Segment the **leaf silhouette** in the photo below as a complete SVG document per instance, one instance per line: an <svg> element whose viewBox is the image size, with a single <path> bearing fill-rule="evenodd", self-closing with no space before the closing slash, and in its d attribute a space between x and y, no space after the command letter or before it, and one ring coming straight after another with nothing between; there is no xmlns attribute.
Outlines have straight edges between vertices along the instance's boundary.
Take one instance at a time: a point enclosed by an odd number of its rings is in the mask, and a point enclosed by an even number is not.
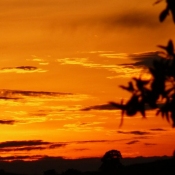
<svg viewBox="0 0 175 175"><path fill-rule="evenodd" d="M174 53L174 46L172 40L169 40L167 48L167 51L169 55L173 55Z"/></svg>
<svg viewBox="0 0 175 175"><path fill-rule="evenodd" d="M160 14L159 17L160 22L163 22L169 13L169 8L164 9Z"/></svg>
<svg viewBox="0 0 175 175"><path fill-rule="evenodd" d="M109 104L117 108L121 109L122 113L121 114L121 120L119 126L120 128L123 124L124 116L125 112L125 108L126 108L124 104L122 103L124 102L123 99L122 99L120 104L115 102L111 102L113 101L109 102Z"/></svg>
<svg viewBox="0 0 175 175"><path fill-rule="evenodd" d="M175 125L175 112L173 111L171 115L171 118L173 122L172 126L174 129Z"/></svg>
<svg viewBox="0 0 175 175"><path fill-rule="evenodd" d="M138 88L138 90L142 91L143 90L145 85L146 85L151 81L149 80L143 80L140 78L135 78L134 76L133 80L135 80L137 88Z"/></svg>
<svg viewBox="0 0 175 175"><path fill-rule="evenodd" d="M115 108L123 110L124 109L124 105L122 104L111 101L112 102L107 103L109 104L115 107Z"/></svg>
<svg viewBox="0 0 175 175"><path fill-rule="evenodd" d="M165 52L160 52L164 54L164 57L158 57L161 59L155 59L152 65L147 69L151 75L151 78L148 80L142 80L141 77L137 78L133 77L131 81L129 81L127 86L120 85L119 87L132 93L132 95L124 105L123 100L119 103L113 102L109 102L110 105L112 105L118 109L121 109L121 117L120 128L123 124L124 116L125 114L131 118L139 112L143 118L146 118L146 110L145 105L152 109L157 109L156 115L160 115L164 118L170 123L172 123L172 127L175 127L175 60L174 45L172 40L169 40L166 46L162 45L158 45L159 48L164 49ZM174 24L175 22L175 0L165 0L167 5L165 9L160 13L159 18L159 22L163 22L169 14L172 14ZM164 0L157 0L154 4L157 4Z"/></svg>
<svg viewBox="0 0 175 175"><path fill-rule="evenodd" d="M130 92L133 92L134 91L134 87L132 82L131 81L127 84L129 85L127 86L120 85L119 87L121 87L121 88Z"/></svg>
<svg viewBox="0 0 175 175"><path fill-rule="evenodd" d="M172 14L174 24L175 22L175 1L173 0L167 0L167 3L170 10Z"/></svg>
<svg viewBox="0 0 175 175"><path fill-rule="evenodd" d="M167 51L166 52L170 55L174 55L174 46L172 40L169 40L168 45L166 46L159 45L157 46L163 49Z"/></svg>
<svg viewBox="0 0 175 175"><path fill-rule="evenodd" d="M167 98L170 93L174 90L174 87L172 87L164 91L163 96L165 98Z"/></svg>
<svg viewBox="0 0 175 175"><path fill-rule="evenodd" d="M128 102L126 103L125 107L127 116L134 116L137 112L138 111L139 99L138 100L139 97L138 96L134 94Z"/></svg>
<svg viewBox="0 0 175 175"><path fill-rule="evenodd" d="M121 115L121 120L119 126L120 128L123 124L124 119L125 109L123 108ZM123 105L123 101L124 102L122 98L121 103L121 105Z"/></svg>
<svg viewBox="0 0 175 175"><path fill-rule="evenodd" d="M162 0L157 0L153 5L160 3Z"/></svg>
<svg viewBox="0 0 175 175"><path fill-rule="evenodd" d="M145 105L143 101L141 101L139 105L139 110L143 118L146 118L145 109Z"/></svg>

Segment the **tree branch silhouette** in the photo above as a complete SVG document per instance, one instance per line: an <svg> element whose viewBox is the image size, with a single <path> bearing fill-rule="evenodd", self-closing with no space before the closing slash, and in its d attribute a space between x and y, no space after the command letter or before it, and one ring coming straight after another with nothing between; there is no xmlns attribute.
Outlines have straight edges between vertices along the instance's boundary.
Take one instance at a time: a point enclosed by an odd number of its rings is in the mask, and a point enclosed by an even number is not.
<svg viewBox="0 0 175 175"><path fill-rule="evenodd" d="M151 78L147 80L143 79L141 74L139 78L133 78L129 81L127 86L120 85L119 87L131 93L130 99L124 103L124 99L119 103L111 101L109 104L117 108L121 109L122 112L121 117L121 121L119 126L122 126L123 122L124 115L131 117L135 116L139 112L143 118L146 118L146 105L151 109L157 109L156 115L160 115L164 118L170 123L172 124L172 127L175 127L175 58L174 45L172 40L169 40L167 46L159 45L157 46L164 50L163 55L159 61L155 59L150 67L147 67L148 71L151 76ZM166 8L160 13L159 18L160 22L163 22L170 12L172 15L173 21L175 24L175 0L166 0ZM159 0L154 3L157 4L163 0Z"/></svg>

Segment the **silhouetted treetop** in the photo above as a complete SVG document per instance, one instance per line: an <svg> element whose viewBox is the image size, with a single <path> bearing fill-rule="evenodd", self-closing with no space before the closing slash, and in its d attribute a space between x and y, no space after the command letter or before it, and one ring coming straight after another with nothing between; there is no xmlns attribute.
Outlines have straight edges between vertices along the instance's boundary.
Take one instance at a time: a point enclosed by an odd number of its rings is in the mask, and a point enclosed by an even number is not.
<svg viewBox="0 0 175 175"><path fill-rule="evenodd" d="M104 155L101 160L102 161L102 165L100 166L100 170L105 173L109 175L112 175L117 173L119 169L121 169L123 166L120 161L121 158L122 160L122 156L120 152L121 151L115 150L109 150L111 151L107 151Z"/></svg>
<svg viewBox="0 0 175 175"><path fill-rule="evenodd" d="M119 152L121 151L115 150L109 150L111 151L107 151L104 155L101 160L103 162L107 162L113 160L120 160L122 157L121 153Z"/></svg>

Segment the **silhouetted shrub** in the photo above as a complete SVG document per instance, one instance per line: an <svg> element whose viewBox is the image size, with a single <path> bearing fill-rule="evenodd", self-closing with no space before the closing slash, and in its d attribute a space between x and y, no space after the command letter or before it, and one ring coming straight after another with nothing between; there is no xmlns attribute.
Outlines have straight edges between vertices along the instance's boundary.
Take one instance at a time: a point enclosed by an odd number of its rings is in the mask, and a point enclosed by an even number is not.
<svg viewBox="0 0 175 175"><path fill-rule="evenodd" d="M107 151L104 155L101 160L102 162L102 164L99 169L100 171L106 173L111 174L115 174L122 166L121 162L119 161L122 159L122 155L121 155L120 151L116 150L109 150L111 151Z"/></svg>

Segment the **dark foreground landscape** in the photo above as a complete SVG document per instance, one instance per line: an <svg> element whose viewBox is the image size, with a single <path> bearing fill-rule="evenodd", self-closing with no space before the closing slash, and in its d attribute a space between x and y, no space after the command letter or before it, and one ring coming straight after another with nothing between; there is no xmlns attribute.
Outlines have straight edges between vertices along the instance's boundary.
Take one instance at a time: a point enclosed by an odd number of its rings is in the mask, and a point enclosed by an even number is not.
<svg viewBox="0 0 175 175"><path fill-rule="evenodd" d="M56 158L49 158L47 157L41 160L37 161L16 161L8 162L0 161L0 175L57 175L175 175L175 159L171 157L155 157L145 158L141 157L133 158L125 158L121 160L120 165L113 162L105 164L101 162L101 159L97 158L91 158L72 160L68 159Z"/></svg>

